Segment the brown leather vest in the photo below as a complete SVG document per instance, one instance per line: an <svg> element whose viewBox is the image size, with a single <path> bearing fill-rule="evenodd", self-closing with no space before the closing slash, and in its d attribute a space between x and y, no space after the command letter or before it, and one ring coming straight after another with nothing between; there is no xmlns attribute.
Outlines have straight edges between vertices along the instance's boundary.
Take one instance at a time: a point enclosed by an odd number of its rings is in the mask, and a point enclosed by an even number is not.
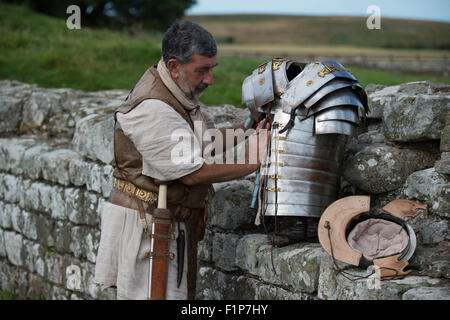
<svg viewBox="0 0 450 320"><path fill-rule="evenodd" d="M114 165L114 177L124 179L121 172L125 175L126 180L143 189L157 193L159 188L158 185L153 178L142 174L142 155L139 153L134 144L124 133L116 117L117 112L125 113L129 112L143 101L147 99L158 99L168 104L186 120L193 130L193 123L188 114L180 103L166 87L160 77L155 64L147 70L137 83L121 106L115 111L114 148L115 158ZM168 204L178 204L188 208L203 208L205 204L205 200L210 184L195 185L188 187L178 180L168 182Z"/></svg>

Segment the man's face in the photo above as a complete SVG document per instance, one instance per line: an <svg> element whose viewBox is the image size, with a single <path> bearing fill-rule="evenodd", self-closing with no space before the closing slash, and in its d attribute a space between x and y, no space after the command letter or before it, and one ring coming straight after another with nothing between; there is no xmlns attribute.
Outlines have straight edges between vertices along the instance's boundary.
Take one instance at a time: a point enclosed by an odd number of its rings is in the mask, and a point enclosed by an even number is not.
<svg viewBox="0 0 450 320"><path fill-rule="evenodd" d="M207 87L213 84L213 69L217 64L217 56L212 57L208 57L197 54L194 53L190 61L184 65L178 64L174 71L170 70L170 65L168 67L173 79L180 88L189 98L197 100L202 94Z"/></svg>

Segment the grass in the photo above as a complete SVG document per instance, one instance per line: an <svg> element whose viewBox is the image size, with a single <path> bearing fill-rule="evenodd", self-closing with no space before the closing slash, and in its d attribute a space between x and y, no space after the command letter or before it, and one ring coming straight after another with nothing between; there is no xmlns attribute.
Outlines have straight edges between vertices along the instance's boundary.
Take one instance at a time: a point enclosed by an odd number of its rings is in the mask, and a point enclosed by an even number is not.
<svg viewBox="0 0 450 320"><path fill-rule="evenodd" d="M15 298L16 297L12 294L8 292L2 291L0 291L0 300L14 300Z"/></svg>
<svg viewBox="0 0 450 320"><path fill-rule="evenodd" d="M82 90L98 90L118 88L131 88L146 68L158 61L161 54L160 48L151 42L151 35L143 35L131 37L124 33L84 28L80 30L70 30L66 28L65 20L53 18L38 14L23 6L13 6L0 3L0 46L2 53L0 57L0 78L14 79L29 83L36 83L44 87L70 87Z"/></svg>
<svg viewBox="0 0 450 320"><path fill-rule="evenodd" d="M111 89L131 89L145 70L160 59L161 51L160 46L161 36L138 30L134 34L105 30L94 30L87 28L76 30L66 29L65 19L57 19L35 13L26 7L10 5L0 2L0 79L16 80L28 83L35 83L42 87L67 87L87 91L93 91ZM256 59L240 59L221 56L219 51L218 66L214 72L214 85L207 89L201 100L208 106L225 103L241 107L241 86L244 79L263 61ZM357 68L350 69L364 86L371 82L390 85L411 81L423 80L450 83L449 79L421 75L402 74Z"/></svg>

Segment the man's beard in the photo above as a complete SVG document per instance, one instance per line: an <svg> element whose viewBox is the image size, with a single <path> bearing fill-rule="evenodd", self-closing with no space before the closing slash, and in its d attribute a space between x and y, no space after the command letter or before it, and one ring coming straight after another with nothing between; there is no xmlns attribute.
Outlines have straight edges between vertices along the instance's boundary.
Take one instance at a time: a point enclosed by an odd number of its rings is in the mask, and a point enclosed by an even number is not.
<svg viewBox="0 0 450 320"><path fill-rule="evenodd" d="M187 80L183 71L180 72L180 77L179 86L180 88L187 97L192 100L197 101L201 96L208 86L208 85L204 84L200 84L200 85L195 87L191 86Z"/></svg>

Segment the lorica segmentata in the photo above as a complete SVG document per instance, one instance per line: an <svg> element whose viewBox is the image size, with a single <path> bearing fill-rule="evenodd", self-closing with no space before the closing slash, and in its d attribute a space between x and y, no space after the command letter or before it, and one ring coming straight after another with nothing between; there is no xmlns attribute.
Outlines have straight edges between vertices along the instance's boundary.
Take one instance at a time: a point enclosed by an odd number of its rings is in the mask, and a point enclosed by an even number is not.
<svg viewBox="0 0 450 320"><path fill-rule="evenodd" d="M260 171L259 185L255 191L253 205L258 201L259 212L266 215L317 217L336 199L340 181L340 170L346 137L356 135L358 126L362 124L368 111L367 96L355 77L340 64L334 61L316 62L306 64L284 59L274 59L257 68L244 80L242 88L242 102L246 104L254 120L255 113L264 116L271 125L271 139L267 154ZM249 125L252 121L250 116L245 123Z"/></svg>

